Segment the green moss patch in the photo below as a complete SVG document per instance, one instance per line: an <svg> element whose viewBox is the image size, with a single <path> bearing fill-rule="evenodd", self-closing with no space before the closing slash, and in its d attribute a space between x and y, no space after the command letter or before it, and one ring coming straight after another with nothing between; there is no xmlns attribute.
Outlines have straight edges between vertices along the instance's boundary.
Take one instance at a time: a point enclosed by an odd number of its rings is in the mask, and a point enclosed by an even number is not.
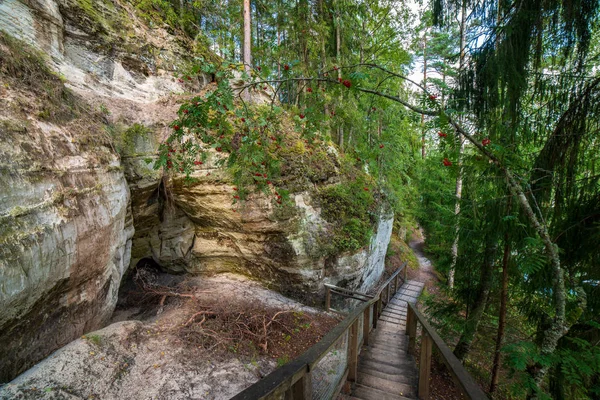
<svg viewBox="0 0 600 400"><path fill-rule="evenodd" d="M378 203L373 195L374 188L368 184L367 176L358 176L355 180L343 182L339 184L323 188L316 195L322 209L322 217L334 226L332 244L335 251L355 251L367 245L372 235L377 219Z"/></svg>

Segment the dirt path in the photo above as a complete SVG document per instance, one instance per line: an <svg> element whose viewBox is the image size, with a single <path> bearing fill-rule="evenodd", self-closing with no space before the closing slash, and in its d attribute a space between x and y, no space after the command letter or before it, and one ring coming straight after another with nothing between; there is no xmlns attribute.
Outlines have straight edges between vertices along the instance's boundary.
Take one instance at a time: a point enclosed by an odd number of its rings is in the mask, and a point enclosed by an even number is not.
<svg viewBox="0 0 600 400"><path fill-rule="evenodd" d="M415 272L418 274L412 279L416 280L420 282L426 283L432 280L437 283L438 279L430 260L425 256L424 251L424 247L425 243L423 238L418 239L414 239L409 242L409 246L413 251L417 258L419 263L419 270Z"/></svg>
<svg viewBox="0 0 600 400"><path fill-rule="evenodd" d="M439 282L439 278L430 260L426 256L424 252L425 244L425 240L422 231L418 230L410 237L409 246L417 258L419 265L419 270L409 270L409 279L424 283L428 293L437 293L439 290L437 283Z"/></svg>

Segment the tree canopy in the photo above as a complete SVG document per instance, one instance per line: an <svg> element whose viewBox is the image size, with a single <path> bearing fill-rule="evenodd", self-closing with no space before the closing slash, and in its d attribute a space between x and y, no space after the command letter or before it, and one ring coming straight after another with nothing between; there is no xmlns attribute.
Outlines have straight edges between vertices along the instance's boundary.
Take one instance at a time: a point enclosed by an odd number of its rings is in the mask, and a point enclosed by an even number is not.
<svg viewBox="0 0 600 400"><path fill-rule="evenodd" d="M598 0L472 1L434 1L417 11L396 0L305 0L251 1L252 68L242 73L238 67L243 60L242 1L212 0L169 4L191 16L198 33L203 32L223 64L203 61L186 73L215 73L220 84L213 94L192 99L182 107L171 138L162 146L159 167L189 173L195 162L202 162L202 152L185 136L191 132L217 150L227 152L240 190L240 201L253 190L269 191L281 169L280 113L289 112L309 151L315 143L329 143L346 159L345 167L363 172L366 180L343 195L374 185L404 224L420 223L427 233L427 248L442 275L454 277L442 284L445 296L429 299L429 315L456 348L455 353L469 365L470 351L489 352L494 362L490 390L501 397L597 398L600 394L600 273L598 267L600 238L599 107L600 101ZM237 100L228 83L239 72L246 90L267 92L273 99L270 105L258 106ZM189 157L169 158L178 145L188 150ZM368 209L359 207L354 221L367 221ZM422 78L408 77L413 69L424 69ZM278 180L277 194L291 190ZM368 223L347 228L364 232ZM498 383L498 370L506 371ZM476 344L493 343L484 349Z"/></svg>

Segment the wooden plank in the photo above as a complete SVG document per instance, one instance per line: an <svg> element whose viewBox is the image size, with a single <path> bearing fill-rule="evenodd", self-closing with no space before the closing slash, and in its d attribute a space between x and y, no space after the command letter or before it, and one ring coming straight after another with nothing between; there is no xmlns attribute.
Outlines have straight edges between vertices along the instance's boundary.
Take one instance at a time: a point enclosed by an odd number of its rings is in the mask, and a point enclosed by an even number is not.
<svg viewBox="0 0 600 400"><path fill-rule="evenodd" d="M390 303L389 302L390 296L390 285L389 283L386 287L386 304Z"/></svg>
<svg viewBox="0 0 600 400"><path fill-rule="evenodd" d="M358 384L354 392L354 393L359 399L364 400L408 400L407 397L392 395L381 390Z"/></svg>
<svg viewBox="0 0 600 400"><path fill-rule="evenodd" d="M373 321L373 329L374 331L377 327L378 316L377 309L377 302L375 302L372 307Z"/></svg>
<svg viewBox="0 0 600 400"><path fill-rule="evenodd" d="M358 321L357 319L351 327L349 332L350 336L348 342L348 350L347 354L348 368L349 371L348 376L348 381L355 382L357 378L358 356L359 352L358 331Z"/></svg>
<svg viewBox="0 0 600 400"><path fill-rule="evenodd" d="M419 363L419 373L418 396L420 400L428 400L430 394L429 385L431 366L432 342L431 338L425 330L422 335L420 356Z"/></svg>
<svg viewBox="0 0 600 400"><path fill-rule="evenodd" d="M370 323L371 307L367 307L364 312L363 317L363 344L368 346L369 342L370 328Z"/></svg>
<svg viewBox="0 0 600 400"><path fill-rule="evenodd" d="M292 398L295 400L312 400L312 381L311 374L309 371L292 386Z"/></svg>
<svg viewBox="0 0 600 400"><path fill-rule="evenodd" d="M412 386L408 384L396 382L381 378L371 375L360 373L358 378L358 382L362 385L367 386L381 390L396 395L404 396L408 397L414 395L414 390Z"/></svg>
<svg viewBox="0 0 600 400"><path fill-rule="evenodd" d="M369 299L371 299L375 297L375 296L356 291L325 283L324 286L338 292L345 292L349 294L363 296Z"/></svg>
<svg viewBox="0 0 600 400"><path fill-rule="evenodd" d="M416 338L417 324L417 319L412 308L408 308L406 328L406 333L409 337L409 343L408 347L407 352L412 354L415 349Z"/></svg>
<svg viewBox="0 0 600 400"><path fill-rule="evenodd" d="M331 294L332 293L333 293L343 297L348 298L355 299L361 301L369 301L369 299L362 298L351 294L347 294L343 292L339 292L334 289L329 289Z"/></svg>
<svg viewBox="0 0 600 400"><path fill-rule="evenodd" d="M436 348L437 348L443 361L446 365L456 384L466 397L473 400L487 400L488 397L465 369L461 362L456 358L450 349L418 311L414 305L409 304L409 315L412 310L415 317L422 326L424 332L427 332ZM408 331L408 323L407 328Z"/></svg>

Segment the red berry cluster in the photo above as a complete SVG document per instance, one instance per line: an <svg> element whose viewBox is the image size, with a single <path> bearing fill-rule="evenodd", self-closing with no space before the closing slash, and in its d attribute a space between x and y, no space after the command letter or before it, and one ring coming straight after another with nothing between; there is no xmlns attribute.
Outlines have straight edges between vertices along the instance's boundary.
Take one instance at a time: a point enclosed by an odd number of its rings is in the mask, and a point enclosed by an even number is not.
<svg viewBox="0 0 600 400"><path fill-rule="evenodd" d="M352 84L351 81L347 80L345 80L341 83L344 83L342 84L348 88L350 88Z"/></svg>
<svg viewBox="0 0 600 400"><path fill-rule="evenodd" d="M483 139L481 143L482 143L483 146L486 146L490 144L491 142L492 141L488 138L484 138L486 139Z"/></svg>
<svg viewBox="0 0 600 400"><path fill-rule="evenodd" d="M441 131L439 133L438 131L438 136L441 137L447 137L447 134Z"/></svg>
<svg viewBox="0 0 600 400"><path fill-rule="evenodd" d="M452 164L452 163L448 158L444 158L443 161L443 165L446 166L451 166Z"/></svg>

